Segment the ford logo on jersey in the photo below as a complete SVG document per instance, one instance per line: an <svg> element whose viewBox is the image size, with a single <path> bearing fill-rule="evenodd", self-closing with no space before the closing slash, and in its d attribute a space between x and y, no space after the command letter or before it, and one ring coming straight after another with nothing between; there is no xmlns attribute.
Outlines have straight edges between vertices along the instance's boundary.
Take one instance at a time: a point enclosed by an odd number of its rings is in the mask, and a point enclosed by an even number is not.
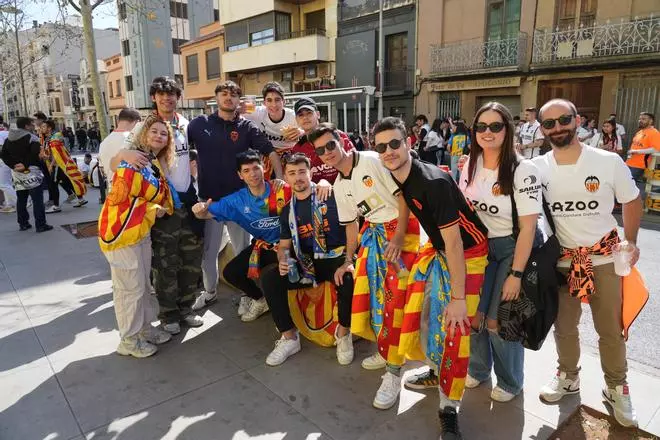
<svg viewBox="0 0 660 440"><path fill-rule="evenodd" d="M267 217L269 218L264 218L251 222L251 227L258 229L264 230L276 228L280 227L279 217Z"/></svg>

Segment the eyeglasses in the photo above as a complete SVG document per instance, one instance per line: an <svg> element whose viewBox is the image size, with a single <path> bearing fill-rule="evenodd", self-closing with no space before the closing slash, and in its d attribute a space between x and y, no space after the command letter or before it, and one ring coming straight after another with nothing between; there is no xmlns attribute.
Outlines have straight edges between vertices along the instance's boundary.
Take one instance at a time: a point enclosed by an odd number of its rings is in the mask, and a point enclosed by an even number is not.
<svg viewBox="0 0 660 440"><path fill-rule="evenodd" d="M575 115L567 114L568 115L563 115L558 118L554 119L546 119L541 122L542 127L547 130L549 130L555 127L557 120L561 126L565 126L570 124Z"/></svg>
<svg viewBox="0 0 660 440"><path fill-rule="evenodd" d="M478 122L475 126L475 131L479 133L485 133L488 128L493 133L497 133L501 132L504 128L505 124L501 122L493 122L489 124L484 123L482 122Z"/></svg>
<svg viewBox="0 0 660 440"><path fill-rule="evenodd" d="M393 139L386 143L382 143L376 144L375 143L374 148L377 153L382 154L386 152L388 145L392 150L396 150L399 149L402 144L403 140L401 139Z"/></svg>
<svg viewBox="0 0 660 440"><path fill-rule="evenodd" d="M336 149L339 143L337 140L333 139L323 146L317 147L315 147L315 151L318 156L321 156L328 152L332 151Z"/></svg>

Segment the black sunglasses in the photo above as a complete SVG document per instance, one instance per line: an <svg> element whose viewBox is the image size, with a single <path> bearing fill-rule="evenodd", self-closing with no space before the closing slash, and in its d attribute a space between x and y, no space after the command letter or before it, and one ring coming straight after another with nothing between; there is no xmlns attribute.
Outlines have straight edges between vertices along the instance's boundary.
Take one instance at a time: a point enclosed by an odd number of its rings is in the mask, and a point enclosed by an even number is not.
<svg viewBox="0 0 660 440"><path fill-rule="evenodd" d="M557 120L561 126L565 126L570 124L575 115L567 114L568 115L563 115L558 118L554 119L546 119L541 122L542 127L549 130L555 127Z"/></svg>
<svg viewBox="0 0 660 440"><path fill-rule="evenodd" d="M485 133L488 128L493 133L498 133L501 131L505 128L505 124L502 122L495 122L488 124L482 122L478 122L475 126L475 131L479 133Z"/></svg>
<svg viewBox="0 0 660 440"><path fill-rule="evenodd" d="M383 143L375 144L374 148L377 153L382 154L386 152L388 145L392 150L396 150L399 149L402 144L403 139L392 139L387 143Z"/></svg>
<svg viewBox="0 0 660 440"><path fill-rule="evenodd" d="M339 143L337 140L333 139L323 146L317 147L315 147L315 151L318 156L321 156L328 152L332 151L336 149Z"/></svg>

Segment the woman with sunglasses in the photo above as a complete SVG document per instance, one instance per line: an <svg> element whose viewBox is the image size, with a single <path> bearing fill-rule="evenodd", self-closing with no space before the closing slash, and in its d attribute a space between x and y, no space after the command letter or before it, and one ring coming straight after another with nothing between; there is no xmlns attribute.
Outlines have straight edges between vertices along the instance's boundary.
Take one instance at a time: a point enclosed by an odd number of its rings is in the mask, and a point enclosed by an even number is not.
<svg viewBox="0 0 660 440"><path fill-rule="evenodd" d="M116 353L141 358L153 355L157 350L155 345L169 341L171 337L168 333L151 326L151 322L157 318L159 307L156 298L151 292L150 276L152 253L150 231L157 217L173 213L174 206L180 202L173 199L173 195L165 176L174 160L174 137L170 125L155 115L151 115L146 120L140 131L137 131L132 141L131 149L138 150L149 156L149 163L140 169L114 157L109 165L114 172L111 186L100 214L98 223L100 247L110 265L113 285L113 299L121 340Z"/></svg>
<svg viewBox="0 0 660 440"><path fill-rule="evenodd" d="M591 147L598 148L617 153L622 151L623 149L621 136L617 132L617 126L616 121L613 117L603 122L602 131L594 136L591 141Z"/></svg>
<svg viewBox="0 0 660 440"><path fill-rule="evenodd" d="M497 312L501 301L511 301L519 298L521 287L521 278L532 249L537 229L537 220L542 209L540 180L536 166L529 160L524 160L514 149L514 128L512 116L507 108L496 102L489 102L479 109L474 120L474 140L469 158L462 171L459 186L488 230L489 255L480 302L476 318L472 322L473 332L468 373L465 384L466 388L474 388L489 378L493 367L497 378L497 384L491 392L491 399L501 402L510 401L522 391L524 374L524 349L521 343L504 341L498 334ZM517 209L519 235L514 238L513 209Z"/></svg>

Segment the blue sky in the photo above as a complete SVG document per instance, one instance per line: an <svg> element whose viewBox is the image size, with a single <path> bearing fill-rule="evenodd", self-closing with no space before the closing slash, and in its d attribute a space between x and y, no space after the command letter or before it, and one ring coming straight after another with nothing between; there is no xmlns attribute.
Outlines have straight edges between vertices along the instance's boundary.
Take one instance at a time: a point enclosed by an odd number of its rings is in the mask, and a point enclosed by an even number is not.
<svg viewBox="0 0 660 440"><path fill-rule="evenodd" d="M31 4L25 10L26 14L25 21L27 27L31 26L32 20L37 20L41 23L47 21L55 21L58 16L58 9L56 0L47 0L44 2L33 2L29 0L25 3ZM115 1L108 1L107 4L99 6L94 12L94 27L99 28L118 27L117 10ZM69 6L68 11L69 15L78 15L76 11Z"/></svg>

